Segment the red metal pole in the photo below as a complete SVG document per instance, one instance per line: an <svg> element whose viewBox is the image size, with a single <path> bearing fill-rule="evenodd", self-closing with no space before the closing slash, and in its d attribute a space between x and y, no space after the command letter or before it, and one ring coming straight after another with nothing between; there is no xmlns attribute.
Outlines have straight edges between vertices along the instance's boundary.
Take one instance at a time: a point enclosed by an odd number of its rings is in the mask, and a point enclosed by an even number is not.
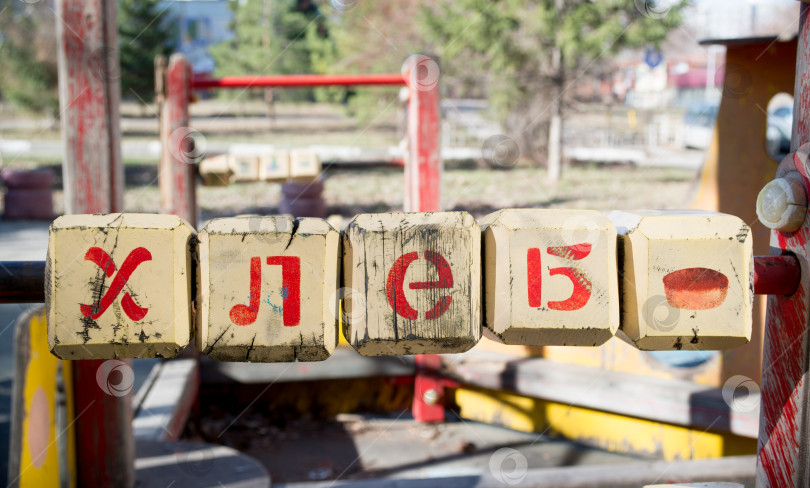
<svg viewBox="0 0 810 488"><path fill-rule="evenodd" d="M801 268L798 260L795 256L787 255L782 256L756 256L754 259L754 290L755 294L766 295L791 295L796 292L800 284L801 276Z"/></svg>
<svg viewBox="0 0 810 488"><path fill-rule="evenodd" d="M764 342L757 475L757 486L762 488L803 487L810 486L810 452L808 414L809 391L807 387L810 346L808 339L808 297L810 293L810 282L803 278L797 291L792 296L770 295L768 301ZM794 153L810 140L810 4L801 3L794 109L794 125L792 139L793 159L782 163L777 172L778 178L791 173L803 182L805 192L809 186L807 156ZM807 220L797 232L771 231L771 247L775 255L789 250L806 263L810 246L810 227Z"/></svg>
<svg viewBox="0 0 810 488"><path fill-rule="evenodd" d="M354 75L280 75L258 76L229 76L217 79L202 77L193 77L192 82L192 88L197 89L219 88L228 89L257 87L297 87L330 86L384 85L405 85L405 80L401 74L360 74Z"/></svg>
<svg viewBox="0 0 810 488"><path fill-rule="evenodd" d="M197 221L196 190L195 178L196 166L204 156L199 147L195 147L195 139L198 143L203 136L189 126L189 105L191 98L191 68L185 57L179 54L173 54L170 59L166 75L165 88L166 92L161 112L160 128L161 154L159 173L159 182L162 212L180 216L196 228Z"/></svg>
<svg viewBox="0 0 810 488"><path fill-rule="evenodd" d="M440 120L439 65L435 59L424 55L413 55L406 60L402 70L409 90L408 117L408 154L405 167L405 210L420 212L440 211L441 206L440 196L441 188L442 161L440 151ZM416 355L415 360L416 369L412 410L415 420L422 422L438 422L444 420L444 385L437 373L442 361L438 355Z"/></svg>
<svg viewBox="0 0 810 488"><path fill-rule="evenodd" d="M116 0L57 0L57 22L59 90L64 147L63 172L67 213L107 213L122 211L123 173L120 148L119 112L120 96L117 18ZM72 363L73 416L68 422L75 429L76 453L76 475L79 486L135 486L134 463L135 454L130 395L118 397L105 393L97 382L96 373L103 360L81 360Z"/></svg>

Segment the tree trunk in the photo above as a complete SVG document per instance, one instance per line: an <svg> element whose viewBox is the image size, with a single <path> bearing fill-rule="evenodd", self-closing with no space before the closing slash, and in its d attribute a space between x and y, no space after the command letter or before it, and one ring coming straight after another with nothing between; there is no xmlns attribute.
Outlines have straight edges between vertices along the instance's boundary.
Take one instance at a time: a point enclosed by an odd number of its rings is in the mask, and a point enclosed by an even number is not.
<svg viewBox="0 0 810 488"><path fill-rule="evenodd" d="M554 46L552 53L553 90L551 96L551 113L548 137L548 156L547 160L548 178L549 183L557 183L561 177L562 163L562 119L564 87L564 66L560 35L558 31L555 48ZM563 0L554 0L558 19L562 19Z"/></svg>

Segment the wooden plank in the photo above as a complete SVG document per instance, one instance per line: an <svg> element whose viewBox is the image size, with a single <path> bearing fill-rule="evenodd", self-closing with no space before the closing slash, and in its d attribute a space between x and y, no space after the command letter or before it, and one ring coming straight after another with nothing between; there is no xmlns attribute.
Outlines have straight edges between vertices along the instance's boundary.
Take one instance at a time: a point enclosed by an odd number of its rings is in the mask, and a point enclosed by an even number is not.
<svg viewBox="0 0 810 488"><path fill-rule="evenodd" d="M481 335L481 263L480 230L471 215L465 212L362 214L355 217L344 231L343 286L352 289L350 297L344 300L344 334L351 345L363 355L392 355L466 351L477 343Z"/></svg>
<svg viewBox="0 0 810 488"><path fill-rule="evenodd" d="M438 211L441 207L441 178L443 167L441 156L441 121L439 84L440 76L440 68L436 59L422 54L417 54L408 58L403 65L403 75L406 80L409 92L408 109L408 156L405 169L405 211Z"/></svg>
<svg viewBox="0 0 810 488"><path fill-rule="evenodd" d="M197 348L211 358L222 361L279 362L292 361L315 361L327 359L336 347L338 312L337 294L340 234L323 220L314 218L296 219L284 216L262 217L255 216L212 220L199 234L197 249L199 260L198 287Z"/></svg>
<svg viewBox="0 0 810 488"><path fill-rule="evenodd" d="M178 359L171 361L165 361L156 366L157 372L144 397L138 405L133 424L134 435L137 441L174 441L178 440L183 431L191 409L192 403L196 402L199 389L199 367L197 359Z"/></svg>
<svg viewBox="0 0 810 488"><path fill-rule="evenodd" d="M204 158L204 151L195 145L195 137L199 137L198 133L190 127L189 113L191 68L185 57L179 54L175 54L170 57L165 88L165 101L162 106L160 126L161 153L159 179L162 212L177 215L192 225L196 230L197 218L195 176L197 164Z"/></svg>
<svg viewBox="0 0 810 488"><path fill-rule="evenodd" d="M116 4L115 0L58 0L56 20L60 110L64 149L63 166L66 213L104 212L117 211L123 206L123 168L121 164L119 114L120 94L118 45L117 41Z"/></svg>
<svg viewBox="0 0 810 488"><path fill-rule="evenodd" d="M598 346L612 338L619 326L619 300L616 255L616 229L612 222L596 211L527 209L523 210L502 210L489 215L480 222L483 234L485 305L485 332L488 337L507 344L538 345Z"/></svg>
<svg viewBox="0 0 810 488"><path fill-rule="evenodd" d="M442 373L463 384L492 390L514 392L524 396L664 423L731 433L750 438L756 438L758 433L759 394L750 391L743 401L726 401L723 389L711 388L682 380L672 380L612 371L600 370L585 366L561 363L539 358L525 358L484 351L473 351L461 356L444 356Z"/></svg>
<svg viewBox="0 0 810 488"><path fill-rule="evenodd" d="M623 303L620 336L642 350L712 350L733 348L747 343L751 339L753 292L753 260L750 228L739 218L728 215L697 211L641 211L637 212L612 212L607 215L616 225L619 236L619 251L620 287Z"/></svg>
<svg viewBox="0 0 810 488"><path fill-rule="evenodd" d="M189 245L192 235L190 226L174 215L109 214L105 215L74 215L60 217L51 225L46 273L46 307L48 314L48 344L54 355L64 359L96 359L150 357L174 357L188 344L191 327L191 259Z"/></svg>

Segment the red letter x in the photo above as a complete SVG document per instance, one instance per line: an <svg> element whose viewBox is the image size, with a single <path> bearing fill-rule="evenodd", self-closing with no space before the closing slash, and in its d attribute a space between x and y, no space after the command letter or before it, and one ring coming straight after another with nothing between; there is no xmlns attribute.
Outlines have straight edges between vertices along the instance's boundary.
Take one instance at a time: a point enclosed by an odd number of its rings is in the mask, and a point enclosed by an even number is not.
<svg viewBox="0 0 810 488"><path fill-rule="evenodd" d="M151 253L143 247L137 247L126 257L120 270L116 275L106 293L92 305L80 305L81 314L87 318L98 319L108 308L126 284L131 275L141 263L152 259ZM98 247L91 247L83 258L94 263L103 270L107 277L112 277L116 270L116 265L108 254L102 249ZM142 319L147 313L149 309L138 306L131 297L130 293L126 292L121 302L123 310L130 319L136 322Z"/></svg>

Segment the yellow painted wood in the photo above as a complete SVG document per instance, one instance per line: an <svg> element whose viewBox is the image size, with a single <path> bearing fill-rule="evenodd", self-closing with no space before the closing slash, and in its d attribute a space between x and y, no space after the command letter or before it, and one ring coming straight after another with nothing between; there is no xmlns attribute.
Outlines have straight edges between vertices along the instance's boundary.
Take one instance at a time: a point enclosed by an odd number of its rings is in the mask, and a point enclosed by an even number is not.
<svg viewBox="0 0 810 488"><path fill-rule="evenodd" d="M273 151L275 152L266 153L259 156L260 163L259 170L259 179L263 181L284 181L290 177L290 154L286 151Z"/></svg>
<svg viewBox="0 0 810 488"><path fill-rule="evenodd" d="M320 175L322 166L320 159L315 151L303 149L299 149L290 151L290 177L298 181L310 181L316 179Z"/></svg>
<svg viewBox="0 0 810 488"><path fill-rule="evenodd" d="M481 262L480 229L470 214L463 212L360 214L350 222L343 233L343 286L352 289L351 296L344 303L344 333L350 344L363 355L392 355L463 352L474 346L481 338Z"/></svg>
<svg viewBox="0 0 810 488"><path fill-rule="evenodd" d="M230 165L230 159L228 155L218 155L207 157L200 162L199 166L199 170L204 186L227 186L233 181L233 171Z"/></svg>
<svg viewBox="0 0 810 488"><path fill-rule="evenodd" d="M669 460L686 459L701 459L732 455L752 454L756 452L756 440L743 438L735 435L693 429L545 401L502 392L469 388L455 390L455 400L462 418L499 425L526 432L541 432L558 435L593 446L611 451L649 455Z"/></svg>
<svg viewBox="0 0 810 488"><path fill-rule="evenodd" d="M258 155L240 154L235 155L231 154L229 157L229 164L230 168L233 173L233 181L242 182L259 181L260 169L260 159Z"/></svg>
<svg viewBox="0 0 810 488"><path fill-rule="evenodd" d="M640 211L636 212L611 212L608 216L615 222L620 238L620 283L623 301L621 327L618 336L628 340L641 350L671 350L694 349L706 350L729 349L745 344L751 339L753 294L753 254L750 228L740 219L734 216L700 211Z"/></svg>
<svg viewBox="0 0 810 488"><path fill-rule="evenodd" d="M48 352L47 328L44 310L32 316L29 325L29 350L27 354L30 359L24 371L18 372L17 381L23 382L23 422L20 458L20 473L11 473L11 479L19 475L18 481L21 488L36 488L46 486L59 486L60 480L59 437L62 433L58 431L56 423L56 404L57 378L61 361ZM75 473L75 468L71 465L70 470ZM75 486L75 481L68 485Z"/></svg>
<svg viewBox="0 0 810 488"><path fill-rule="evenodd" d="M105 215L68 215L56 219L50 228L49 247L46 265L46 308L48 316L48 343L53 354L63 359L96 359L150 357L174 357L188 344L191 330L190 288L193 273L189 245L193 232L190 226L176 215L109 214ZM115 265L102 267L90 258L95 249L96 254L106 253ZM140 260L127 279L121 272L128 260ZM119 279L125 279L125 285L116 293L110 293L111 286ZM90 315L86 317L82 305L89 309ZM141 317L131 306L140 307ZM105 308L104 303L106 295L111 299Z"/></svg>
<svg viewBox="0 0 810 488"><path fill-rule="evenodd" d="M508 344L539 345L596 346L604 343L614 335L619 325L619 302L616 255L616 230L612 222L598 212L585 210L509 209L490 214L481 221L484 253L485 321L487 337Z"/></svg>
<svg viewBox="0 0 810 488"><path fill-rule="evenodd" d="M338 311L337 294L340 238L338 232L322 219L273 216L214 219L198 234L199 271L197 329L196 341L199 350L216 360L261 362L314 361L328 358L336 346ZM259 296L253 296L251 281L258 270ZM293 276L285 284L285 270ZM299 298L297 302L287 300L297 293Z"/></svg>

